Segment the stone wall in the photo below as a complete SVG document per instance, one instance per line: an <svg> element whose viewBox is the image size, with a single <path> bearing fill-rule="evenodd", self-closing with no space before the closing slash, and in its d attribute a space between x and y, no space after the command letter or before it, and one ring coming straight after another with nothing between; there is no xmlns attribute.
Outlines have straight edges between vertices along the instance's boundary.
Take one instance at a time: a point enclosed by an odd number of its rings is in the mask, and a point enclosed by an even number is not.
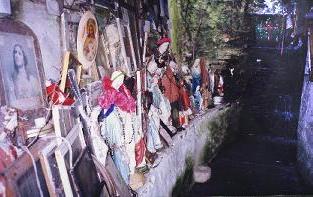
<svg viewBox="0 0 313 197"><path fill-rule="evenodd" d="M190 177L183 174L189 173L187 171L194 166L199 164L206 163L210 156L212 157L224 140L226 135L237 130L236 129L239 113L239 108L237 104L230 107L226 107L222 105L211 110L202 116L197 117L196 119L192 121L187 129L174 136L173 141L173 146L168 148L160 155L162 159L159 165L151 170L146 176L146 184L137 191L140 197L176 196L176 191L183 192L186 188L192 184L192 180L187 181ZM173 190L175 186L175 191Z"/></svg>
<svg viewBox="0 0 313 197"><path fill-rule="evenodd" d="M308 75L305 75L303 84L303 88L301 100L301 104L299 120L298 127L298 163L301 172L303 176L307 181L309 183L313 185L313 82L309 82Z"/></svg>
<svg viewBox="0 0 313 197"><path fill-rule="evenodd" d="M33 31L37 38L39 42L42 58L43 65L46 79L58 80L60 76L60 71L62 63L61 39L60 22L60 16L53 15L48 13L47 8L45 1L39 0L32 1L28 0L12 0L12 18L15 20L20 21L27 25Z"/></svg>

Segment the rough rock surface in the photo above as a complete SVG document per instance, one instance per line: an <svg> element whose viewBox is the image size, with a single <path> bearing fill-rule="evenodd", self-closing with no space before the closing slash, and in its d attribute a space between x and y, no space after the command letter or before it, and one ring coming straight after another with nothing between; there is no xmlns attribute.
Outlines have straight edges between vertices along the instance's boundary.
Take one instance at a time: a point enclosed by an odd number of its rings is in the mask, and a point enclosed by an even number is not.
<svg viewBox="0 0 313 197"><path fill-rule="evenodd" d="M307 74L304 78L302 95L301 100L301 104L299 120L298 129L298 162L301 169L302 175L306 178L309 183L313 185L313 128L313 82L309 82Z"/></svg>
<svg viewBox="0 0 313 197"><path fill-rule="evenodd" d="M203 183L209 180L211 175L211 168L207 166L198 166L194 168L194 181L197 183Z"/></svg>
<svg viewBox="0 0 313 197"><path fill-rule="evenodd" d="M137 190L139 197L149 197L172 196L172 190L175 185L178 178L183 175L186 169L186 160L190 157L195 166L201 164L203 158L206 153L208 146L212 149L216 149L220 145L222 140L216 140L214 136L214 128L219 130L220 136L224 136L227 130L228 123L227 120L228 114L233 113L232 109L236 108L239 106L226 107L222 105L210 110L205 114L194 119L185 130L177 134L173 138L173 146L166 149L164 151L161 155L162 159L160 163L157 167L150 170L148 174L146 174L146 182L144 186ZM215 124L219 126L211 126Z"/></svg>

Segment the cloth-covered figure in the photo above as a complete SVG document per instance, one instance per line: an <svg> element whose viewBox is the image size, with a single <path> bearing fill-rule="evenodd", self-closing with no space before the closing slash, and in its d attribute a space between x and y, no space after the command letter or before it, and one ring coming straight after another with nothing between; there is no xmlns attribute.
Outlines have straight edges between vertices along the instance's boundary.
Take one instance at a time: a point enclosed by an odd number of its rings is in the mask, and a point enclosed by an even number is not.
<svg viewBox="0 0 313 197"><path fill-rule="evenodd" d="M217 105L222 103L223 102L224 90L224 82L223 78L221 74L221 71L218 69L217 69L214 74L214 95L213 99L214 105Z"/></svg>
<svg viewBox="0 0 313 197"><path fill-rule="evenodd" d="M196 91L197 86L201 86L201 76L200 63L200 59L196 59L191 69L192 81L192 93L194 94Z"/></svg>
<svg viewBox="0 0 313 197"><path fill-rule="evenodd" d="M200 90L200 86L197 86L195 91L194 96L195 108L198 113L200 110L201 110L203 101L202 98L202 96Z"/></svg>
<svg viewBox="0 0 313 197"><path fill-rule="evenodd" d="M188 124L188 116L192 114L191 108L191 104L190 97L189 93L185 86L186 86L186 84L184 80L181 80L180 83L180 92L179 90L180 96L180 101L182 105L182 110L184 111L180 112L180 122L183 127L187 126Z"/></svg>
<svg viewBox="0 0 313 197"><path fill-rule="evenodd" d="M201 91L202 95L203 103L201 110L206 110L208 108L209 104L209 100L211 100L211 96L209 90L209 75L208 71L206 67L206 63L204 58L201 58L200 61L201 80Z"/></svg>
<svg viewBox="0 0 313 197"><path fill-rule="evenodd" d="M209 89L213 97L214 93L214 87L215 83L214 78L215 80L214 70L212 69L210 69L209 72L208 76L209 74L209 82L210 80L209 85Z"/></svg>
<svg viewBox="0 0 313 197"><path fill-rule="evenodd" d="M156 67L156 63L152 60L148 65L148 73L147 77L148 81L148 89L152 94L153 100L152 98L153 106L159 109L159 111L158 115L160 118L160 123L161 125L168 133L171 137L175 132L175 130L172 126L171 115L171 107L170 103L168 99L162 92L159 86L159 79L162 73L159 68Z"/></svg>
<svg viewBox="0 0 313 197"><path fill-rule="evenodd" d="M172 68L168 66L163 76L161 81L164 88L164 95L166 96L170 103L171 107L171 111L172 123L175 128L179 128L180 127L179 122L179 88L174 75Z"/></svg>
<svg viewBox="0 0 313 197"><path fill-rule="evenodd" d="M200 91L201 85L201 74L200 63L200 59L196 59L193 65L191 70L192 78L192 91L194 99L194 109L197 113L198 112L201 110L202 102L202 96Z"/></svg>
<svg viewBox="0 0 313 197"><path fill-rule="evenodd" d="M104 109L100 115L102 120L101 127L101 134L110 147L114 162L121 174L125 182L129 184L129 175L134 173L136 165L135 156L135 143L138 136L138 132L136 128L136 123L135 116L136 105L135 100L131 97L130 93L123 83L124 77L123 73L119 71L115 71L112 75L111 79L105 77L103 80L103 92L99 98L99 105Z"/></svg>
<svg viewBox="0 0 313 197"><path fill-rule="evenodd" d="M186 87L184 86L186 85L185 81L181 80L180 83L180 91L179 89L180 97L182 105L184 111L190 110L191 105L189 92L188 91Z"/></svg>
<svg viewBox="0 0 313 197"><path fill-rule="evenodd" d="M155 105L154 101L153 100L153 94L150 92L146 92L146 97L148 101L148 127L146 137L147 135L147 150L148 150L147 154L147 158L152 165L157 157L157 156L156 152L163 147L160 137L159 133L160 125L160 116L159 118L160 111Z"/></svg>
<svg viewBox="0 0 313 197"><path fill-rule="evenodd" d="M215 96L224 96L224 82L223 78L221 74L221 70L217 69L214 74L214 88Z"/></svg>
<svg viewBox="0 0 313 197"><path fill-rule="evenodd" d="M159 134L160 124L159 109L158 109L153 105L151 105L148 115L149 119L149 124L147 134L147 150L148 148L149 152L154 153L158 150L156 149L161 149L163 146L161 142Z"/></svg>

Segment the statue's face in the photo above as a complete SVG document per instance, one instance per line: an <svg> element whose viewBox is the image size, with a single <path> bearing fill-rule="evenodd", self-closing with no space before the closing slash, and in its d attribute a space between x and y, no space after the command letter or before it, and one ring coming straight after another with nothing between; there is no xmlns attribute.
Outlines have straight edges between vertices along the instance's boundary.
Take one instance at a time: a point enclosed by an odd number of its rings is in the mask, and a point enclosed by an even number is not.
<svg viewBox="0 0 313 197"><path fill-rule="evenodd" d="M14 50L13 51L15 63L19 68L24 66L24 58L22 49L18 46L15 46Z"/></svg>

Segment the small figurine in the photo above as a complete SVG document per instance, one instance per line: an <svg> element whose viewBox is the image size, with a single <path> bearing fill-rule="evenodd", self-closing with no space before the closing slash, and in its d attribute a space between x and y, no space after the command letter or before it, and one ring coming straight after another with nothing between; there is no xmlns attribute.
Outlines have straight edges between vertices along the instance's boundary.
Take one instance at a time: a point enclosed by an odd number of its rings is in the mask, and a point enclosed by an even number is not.
<svg viewBox="0 0 313 197"><path fill-rule="evenodd" d="M161 80L161 83L164 88L164 94L168 99L170 103L171 107L171 111L172 123L175 128L178 129L180 128L179 119L179 87L177 83L176 79L174 75L174 71L175 71L173 67L167 66L167 67L163 76Z"/></svg>
<svg viewBox="0 0 313 197"><path fill-rule="evenodd" d="M202 95L203 100L203 104L201 110L204 111L208 109L209 103L209 84L209 75L208 71L206 67L206 63L204 58L201 58L200 61L201 79L201 86L200 90Z"/></svg>

